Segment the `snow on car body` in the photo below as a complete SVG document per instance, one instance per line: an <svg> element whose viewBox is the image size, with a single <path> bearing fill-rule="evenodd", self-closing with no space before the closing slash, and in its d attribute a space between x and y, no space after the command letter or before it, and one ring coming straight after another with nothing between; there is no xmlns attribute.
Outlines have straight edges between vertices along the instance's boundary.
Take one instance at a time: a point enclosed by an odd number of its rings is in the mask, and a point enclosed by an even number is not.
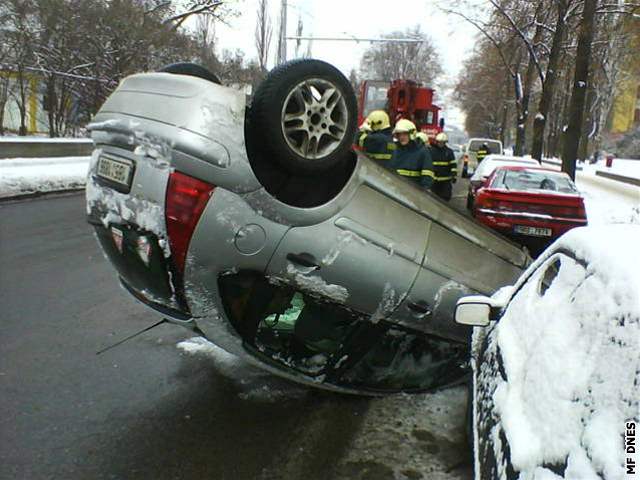
<svg viewBox="0 0 640 480"><path fill-rule="evenodd" d="M473 384L473 418L475 469L477 479L555 478L616 479L625 478L627 454L624 449L623 438L629 422L638 424L640 416L640 277L637 272L640 256L637 246L640 239L640 226L620 225L575 228L560 238L525 272L515 286L502 289L491 298L471 297L460 299L456 317L458 321L466 317L465 324L489 326L475 329L472 348ZM499 320L489 325L489 315Z"/></svg>
<svg viewBox="0 0 640 480"><path fill-rule="evenodd" d="M349 149L355 123L355 101L345 78L321 61L292 62L272 72L247 108L244 94L194 76L165 73L140 74L126 78L98 112L91 127L96 148L87 185L87 210L103 249L117 270L122 284L139 300L203 334L227 351L248 358L271 371L300 382L343 391L388 391L425 389L443 384L462 364L469 332L451 321L456 299L471 292L488 294L517 277L530 258L515 246L452 210L448 206ZM314 146L308 130L323 128L330 141L315 140L316 155L299 156ZM341 114L328 118L324 112L337 104ZM322 165L323 158L334 158L329 166Z"/></svg>

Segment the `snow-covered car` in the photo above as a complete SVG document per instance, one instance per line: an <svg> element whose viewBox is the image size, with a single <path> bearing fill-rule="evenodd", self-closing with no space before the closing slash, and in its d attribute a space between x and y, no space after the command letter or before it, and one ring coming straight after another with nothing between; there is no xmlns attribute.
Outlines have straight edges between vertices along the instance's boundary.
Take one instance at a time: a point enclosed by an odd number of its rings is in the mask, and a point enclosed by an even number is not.
<svg viewBox="0 0 640 480"><path fill-rule="evenodd" d="M629 459L636 461L625 449L625 434L630 424L638 425L640 414L640 259L640 225L619 225L576 228L564 235L531 266L513 287L505 287L491 297L468 297L458 300L455 321L475 326L472 347L473 378L470 415L472 420L476 479L625 479Z"/></svg>
<svg viewBox="0 0 640 480"><path fill-rule="evenodd" d="M355 97L347 80L336 68L314 59L287 63L272 71L257 90L249 107L243 93L218 84L212 75L193 65L172 66L168 71L134 75L124 79L96 115L90 127L96 147L91 163L87 187L87 212L102 247L125 288L139 300L206 337L229 352L244 357L277 374L310 385L351 392L417 390L438 386L459 375L467 353L470 329L454 324L453 313L458 297L474 293L489 294L518 277L531 260L519 247L453 210L434 196L350 150L356 123Z"/></svg>
<svg viewBox="0 0 640 480"><path fill-rule="evenodd" d="M541 166L538 161L530 157L511 156L499 155L488 155L478 167L470 178L469 183L466 205L469 210L473 209L476 193L485 183L492 174L496 168L506 166Z"/></svg>

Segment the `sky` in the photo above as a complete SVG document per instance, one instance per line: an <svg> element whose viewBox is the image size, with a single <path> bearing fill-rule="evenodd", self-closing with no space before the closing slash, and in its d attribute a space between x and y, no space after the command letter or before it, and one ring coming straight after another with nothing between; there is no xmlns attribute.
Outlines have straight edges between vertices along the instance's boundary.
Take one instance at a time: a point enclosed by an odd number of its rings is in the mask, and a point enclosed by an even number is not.
<svg viewBox="0 0 640 480"><path fill-rule="evenodd" d="M451 86L458 77L463 61L473 48L475 37L474 29L461 18L443 13L437 5L447 0L417 0L408 1L370 0L288 0L288 11L287 34L294 36L299 16L304 24L303 36L377 38L383 34L418 25L430 35L439 51L446 75L442 83ZM257 57L254 39L256 12L258 0L237 0L238 17L230 19L230 26L219 24L216 31L218 49L242 49L248 59ZM368 42L348 42L314 41L311 48L313 57L324 60L334 65L348 75L352 68L358 68L363 52L372 44ZM463 121L462 113L442 94L448 93L443 91L438 96L438 101L443 110L443 116L452 124L460 125ZM277 42L277 32L281 0L269 0L269 7L274 28L270 68L274 62ZM288 44L288 59L295 58L296 41L290 40ZM300 53L306 52L306 42L302 42Z"/></svg>

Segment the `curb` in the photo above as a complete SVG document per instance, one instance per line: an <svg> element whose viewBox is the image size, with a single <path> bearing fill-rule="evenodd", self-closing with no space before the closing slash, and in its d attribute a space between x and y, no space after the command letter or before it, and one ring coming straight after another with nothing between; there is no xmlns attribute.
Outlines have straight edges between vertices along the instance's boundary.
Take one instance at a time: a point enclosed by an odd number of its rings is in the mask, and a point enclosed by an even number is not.
<svg viewBox="0 0 640 480"><path fill-rule="evenodd" d="M0 204L4 203L8 203L12 202L38 198L48 196L63 196L83 192L85 189L84 185L83 187L80 187L69 189L46 191L33 192L3 197L0 196Z"/></svg>
<svg viewBox="0 0 640 480"><path fill-rule="evenodd" d="M596 170L596 175L616 181L629 184L631 185L640 186L640 179L635 178L617 174L606 172L600 170Z"/></svg>

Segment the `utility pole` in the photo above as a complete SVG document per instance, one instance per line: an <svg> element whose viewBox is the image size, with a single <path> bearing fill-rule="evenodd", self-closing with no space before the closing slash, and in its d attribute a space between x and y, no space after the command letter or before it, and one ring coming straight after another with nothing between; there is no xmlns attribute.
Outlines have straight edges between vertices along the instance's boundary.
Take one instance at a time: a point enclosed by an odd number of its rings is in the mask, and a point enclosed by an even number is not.
<svg viewBox="0 0 640 480"><path fill-rule="evenodd" d="M281 0L280 23L278 44L277 61L276 59L277 66L285 62L286 62L287 56L287 44L286 46L287 40L286 36L287 24L287 0Z"/></svg>

